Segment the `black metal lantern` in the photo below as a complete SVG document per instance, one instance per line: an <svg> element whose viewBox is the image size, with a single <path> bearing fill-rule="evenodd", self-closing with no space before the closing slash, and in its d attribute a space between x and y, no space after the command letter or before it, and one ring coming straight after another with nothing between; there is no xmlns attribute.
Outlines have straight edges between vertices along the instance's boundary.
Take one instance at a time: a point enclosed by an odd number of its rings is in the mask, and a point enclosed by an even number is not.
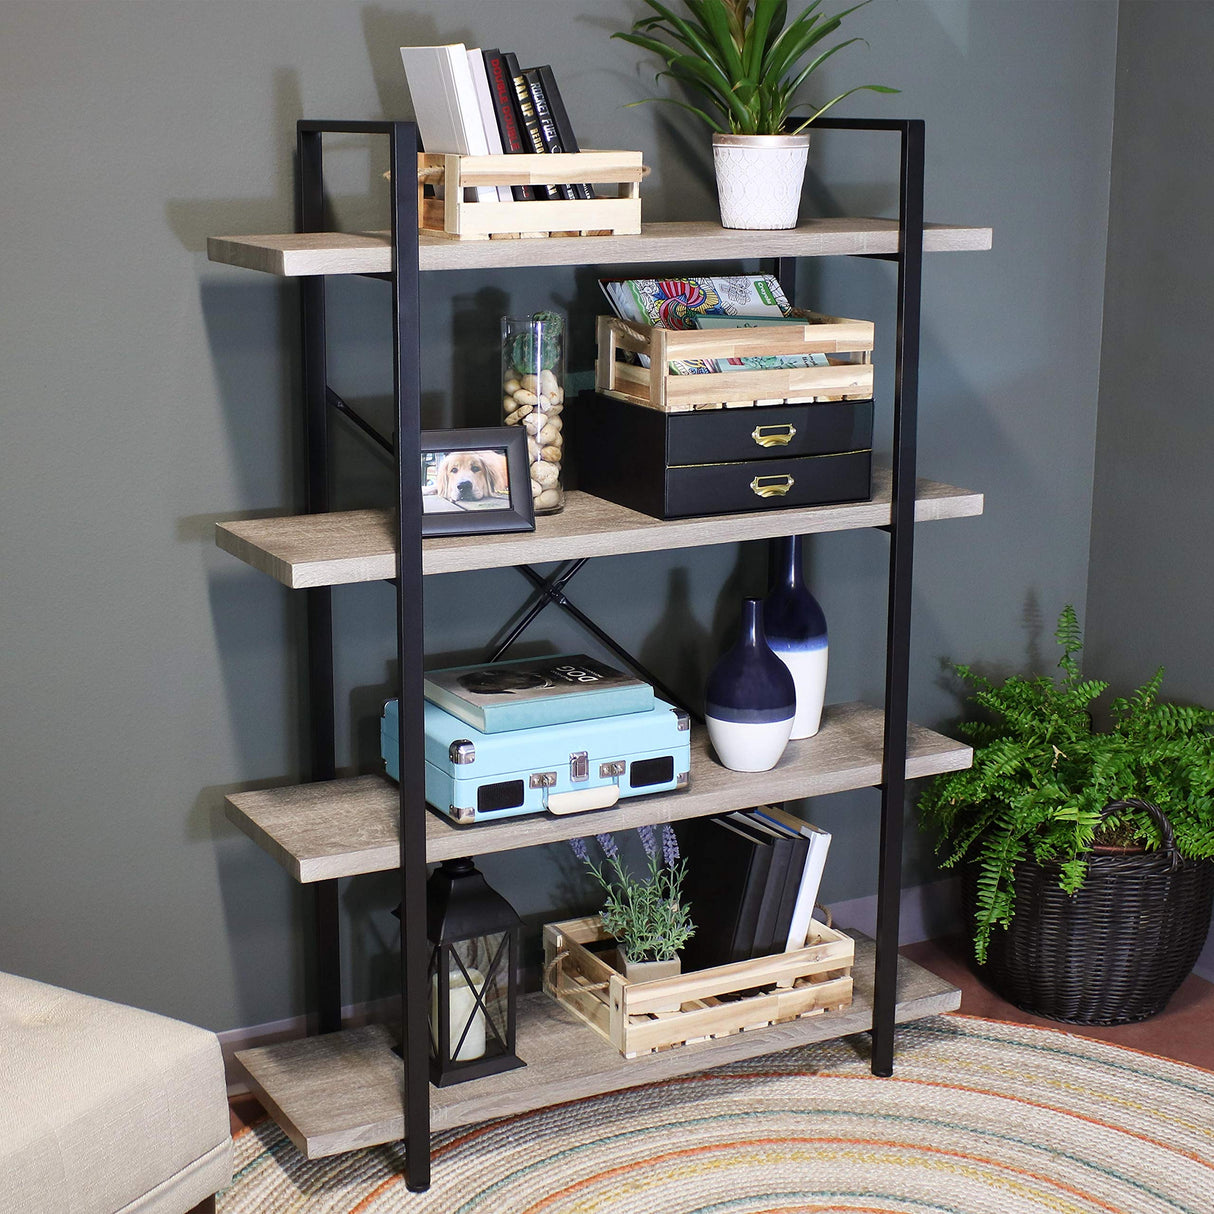
<svg viewBox="0 0 1214 1214"><path fill-rule="evenodd" d="M521 920L509 903L490 887L470 858L445 860L427 882L427 932L430 950L428 978L430 998L430 1077L436 1087L477 1078L525 1065L514 1053Z"/></svg>

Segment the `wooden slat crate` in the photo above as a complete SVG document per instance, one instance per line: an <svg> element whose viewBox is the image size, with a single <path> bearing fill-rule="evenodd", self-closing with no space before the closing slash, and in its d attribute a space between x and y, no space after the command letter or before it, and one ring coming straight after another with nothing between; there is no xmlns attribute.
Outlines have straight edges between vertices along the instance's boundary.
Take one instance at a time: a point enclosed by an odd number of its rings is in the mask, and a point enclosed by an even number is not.
<svg viewBox="0 0 1214 1214"><path fill-rule="evenodd" d="M849 1006L852 1000L853 939L816 921L812 923L806 948L647 982L630 982L589 946L609 941L597 916L544 926L545 991L629 1058L712 1037L724 1036ZM653 1012L652 1007L670 1004L673 996L683 1000L678 1012Z"/></svg>
<svg viewBox="0 0 1214 1214"><path fill-rule="evenodd" d="M467 156L435 153L419 155L419 230L462 239L639 234L641 230L641 202L638 188L644 172L641 151L589 151L574 153ZM464 201L464 189L473 187L570 184L574 183L615 187L617 196L586 200ZM423 197L423 186L428 184L444 187L442 199Z"/></svg>
<svg viewBox="0 0 1214 1214"><path fill-rule="evenodd" d="M873 322L798 312L807 322L802 326L787 325L732 329L678 330L655 327L600 315L597 325L596 389L646 407L669 412L774 403L794 403L871 398L873 391ZM830 366L789 369L748 369L685 375L670 374L669 363L674 360L714 359L818 353L829 356ZM649 367L617 359L617 350L649 357Z"/></svg>

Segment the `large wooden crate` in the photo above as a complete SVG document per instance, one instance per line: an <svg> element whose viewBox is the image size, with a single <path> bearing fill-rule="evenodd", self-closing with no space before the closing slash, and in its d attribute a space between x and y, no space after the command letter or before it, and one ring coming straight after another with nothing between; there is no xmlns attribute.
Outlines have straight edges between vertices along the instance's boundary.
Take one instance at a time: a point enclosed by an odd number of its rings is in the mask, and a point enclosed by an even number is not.
<svg viewBox="0 0 1214 1214"><path fill-rule="evenodd" d="M600 315L597 324L596 389L652 409L675 412L770 403L796 403L870 398L873 393L873 323L801 312L805 324L731 329L671 330ZM821 353L830 357L829 366L788 369L742 369L676 376L668 371L671 360L719 359ZM647 356L648 367L620 358L621 352Z"/></svg>
<svg viewBox="0 0 1214 1214"><path fill-rule="evenodd" d="M587 151L578 153L527 154L471 156L420 153L418 160L419 230L463 239L594 235L639 234L641 230L641 202L638 187L644 173L641 151ZM586 200L464 201L465 188L525 185L554 185L575 183L615 187L617 196ZM443 198L424 197L424 185L443 186Z"/></svg>
<svg viewBox="0 0 1214 1214"><path fill-rule="evenodd" d="M724 1036L849 1006L852 1000L853 939L814 920L806 948L647 982L630 982L607 962L613 955L593 952L590 947L610 942L597 916L545 925L545 991L629 1058L708 1038ZM672 1003L672 998L682 998L681 1011L655 1012L650 1009Z"/></svg>

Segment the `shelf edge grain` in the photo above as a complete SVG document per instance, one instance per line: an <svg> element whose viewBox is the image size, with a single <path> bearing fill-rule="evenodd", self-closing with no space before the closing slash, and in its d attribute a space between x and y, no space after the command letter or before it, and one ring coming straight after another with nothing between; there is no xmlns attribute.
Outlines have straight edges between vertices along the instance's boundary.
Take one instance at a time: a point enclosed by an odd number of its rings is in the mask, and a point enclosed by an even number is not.
<svg viewBox="0 0 1214 1214"><path fill-rule="evenodd" d="M608 809L566 817L538 814L460 827L433 811L426 810L427 858L430 863L476 853L481 855L560 842L571 837L702 816L768 801L792 800L878 785L882 777L881 753L884 715L880 709L859 703L827 705L818 737L793 743L775 769L766 773L732 773L714 760L704 729L693 729L691 786L688 791L629 798ZM298 881L305 883L396 869L399 862L398 787L378 774L231 793L224 804L227 817ZM908 728L907 778L917 778L967 768L972 761L972 748L913 722Z"/></svg>
<svg viewBox="0 0 1214 1214"><path fill-rule="evenodd" d="M889 219L855 218L824 218L807 220L793 229L768 231L730 230L710 221L680 221L643 224L639 235L472 241L427 233L419 233L419 268L423 271L611 264L744 259L797 256L889 255L898 252L897 221ZM387 232L320 232L208 237L208 259L218 263L285 277L346 274L388 274L391 270L390 238ZM990 227L935 223L924 225L924 252L986 251L992 247L993 231Z"/></svg>
<svg viewBox="0 0 1214 1214"><path fill-rule="evenodd" d="M875 469L872 499L864 502L661 521L581 492L569 493L564 512L539 518L534 533L435 537L422 540L424 575L471 571L568 559L698 547L796 533L813 534L887 526L891 520L889 469ZM323 514L261 517L217 523L216 546L292 589L340 585L394 578L396 573L394 514L387 510L362 510ZM916 523L979 516L984 510L983 494L920 478L916 487Z"/></svg>

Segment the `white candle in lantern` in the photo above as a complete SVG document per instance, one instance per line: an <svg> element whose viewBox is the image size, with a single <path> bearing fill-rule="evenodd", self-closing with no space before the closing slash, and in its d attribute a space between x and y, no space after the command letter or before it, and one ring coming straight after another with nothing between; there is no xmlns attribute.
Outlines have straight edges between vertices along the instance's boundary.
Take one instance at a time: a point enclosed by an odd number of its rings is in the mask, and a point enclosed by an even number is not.
<svg viewBox="0 0 1214 1214"><path fill-rule="evenodd" d="M448 1003L449 1008L450 1046L455 1048L463 1035L463 1043L453 1057L452 1061L470 1061L484 1056L486 1035L484 1013L477 1004L474 991L483 991L485 977L477 970L471 967L466 975L457 969L450 971ZM438 1019L438 975L433 975L431 982L431 1000L430 1011L431 1021L437 1031ZM463 1030L468 1025L466 1036Z"/></svg>

